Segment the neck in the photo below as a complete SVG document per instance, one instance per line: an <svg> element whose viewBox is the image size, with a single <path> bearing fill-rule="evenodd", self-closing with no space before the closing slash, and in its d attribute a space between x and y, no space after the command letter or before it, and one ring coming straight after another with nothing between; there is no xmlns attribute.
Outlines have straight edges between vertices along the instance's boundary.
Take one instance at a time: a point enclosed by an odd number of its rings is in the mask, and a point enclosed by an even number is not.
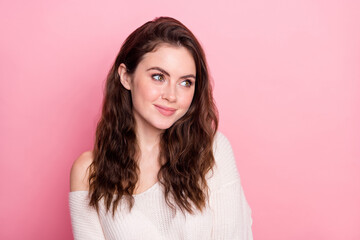
<svg viewBox="0 0 360 240"><path fill-rule="evenodd" d="M163 130L155 128L151 125L147 124L143 121L136 121L136 125L135 130L139 147L140 148L140 152L144 154L154 152L158 152L160 139L160 136L163 131Z"/></svg>
<svg viewBox="0 0 360 240"><path fill-rule="evenodd" d="M156 151L158 149L160 140L160 133L157 133L153 131L146 129L137 129L136 132L136 134L140 150L143 153Z"/></svg>

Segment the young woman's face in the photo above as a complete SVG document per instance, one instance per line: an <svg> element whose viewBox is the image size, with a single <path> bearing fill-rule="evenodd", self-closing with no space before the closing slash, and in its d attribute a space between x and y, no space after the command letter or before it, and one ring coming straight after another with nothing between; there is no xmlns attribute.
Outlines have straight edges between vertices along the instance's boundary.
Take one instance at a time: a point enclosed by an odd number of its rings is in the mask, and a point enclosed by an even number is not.
<svg viewBox="0 0 360 240"><path fill-rule="evenodd" d="M167 44L162 44L157 47L156 51L150 52L144 55L143 58L132 75L128 75L124 73L126 68L122 63L119 68L119 72L123 86L131 91L131 95L133 104L133 113L138 127L147 128L154 128L160 130L164 130L170 127L186 113L192 101L194 95L196 75L196 69L194 60L191 54L185 47L179 46L174 46Z"/></svg>

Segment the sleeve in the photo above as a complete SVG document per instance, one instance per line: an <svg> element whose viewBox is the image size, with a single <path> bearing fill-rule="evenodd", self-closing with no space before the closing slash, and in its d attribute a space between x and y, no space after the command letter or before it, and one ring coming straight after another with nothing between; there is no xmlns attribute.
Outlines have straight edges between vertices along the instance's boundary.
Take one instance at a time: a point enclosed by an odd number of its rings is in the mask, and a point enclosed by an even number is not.
<svg viewBox="0 0 360 240"><path fill-rule="evenodd" d="M101 240L105 239L99 218L97 213L95 209L91 208L89 205L88 191L75 191L69 193L69 204L71 220L72 227L74 238L76 240Z"/></svg>
<svg viewBox="0 0 360 240"><path fill-rule="evenodd" d="M242 188L239 174L236 165L231 145L225 136L218 132L214 144L215 145L214 154L216 165L213 178L214 177L212 185L214 187L210 191L210 206L213 212L213 220L212 239L221 240L219 239L234 240L253 240L252 229L252 218L251 216L252 212L246 199Z"/></svg>

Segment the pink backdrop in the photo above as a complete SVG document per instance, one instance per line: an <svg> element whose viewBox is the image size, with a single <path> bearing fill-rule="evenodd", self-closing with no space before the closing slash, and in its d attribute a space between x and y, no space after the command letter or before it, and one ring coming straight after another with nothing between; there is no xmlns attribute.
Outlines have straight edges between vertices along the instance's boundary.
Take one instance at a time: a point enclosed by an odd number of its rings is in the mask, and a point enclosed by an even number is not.
<svg viewBox="0 0 360 240"><path fill-rule="evenodd" d="M250 1L148 1L140 3L135 1L72 1L1 1L0 2L0 133L0 239L72 239L68 205L69 173L72 162L82 152L92 148L95 125L99 116L105 77L125 37L135 28L157 16L166 15L176 17L192 30L204 46L215 85L215 98L220 111L220 129L230 140L233 146L246 196L253 211L253 231L255 239L273 240L320 239L360 239L360 56L360 7L358 1L323 1L317 0L279 1L254 0Z"/></svg>

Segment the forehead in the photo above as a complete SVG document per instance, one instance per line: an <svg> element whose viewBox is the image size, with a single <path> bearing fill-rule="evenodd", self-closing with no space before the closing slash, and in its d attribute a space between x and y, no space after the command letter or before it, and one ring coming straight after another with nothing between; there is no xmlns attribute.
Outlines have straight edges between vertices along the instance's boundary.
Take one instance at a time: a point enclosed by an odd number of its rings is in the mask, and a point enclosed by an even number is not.
<svg viewBox="0 0 360 240"><path fill-rule="evenodd" d="M194 59L190 51L186 48L182 46L170 45L171 44L162 43L157 46L154 51L146 53L139 64L138 68L142 69L146 68L147 69L155 66L160 67L169 72L170 74L173 73L173 75L196 74L196 68Z"/></svg>

